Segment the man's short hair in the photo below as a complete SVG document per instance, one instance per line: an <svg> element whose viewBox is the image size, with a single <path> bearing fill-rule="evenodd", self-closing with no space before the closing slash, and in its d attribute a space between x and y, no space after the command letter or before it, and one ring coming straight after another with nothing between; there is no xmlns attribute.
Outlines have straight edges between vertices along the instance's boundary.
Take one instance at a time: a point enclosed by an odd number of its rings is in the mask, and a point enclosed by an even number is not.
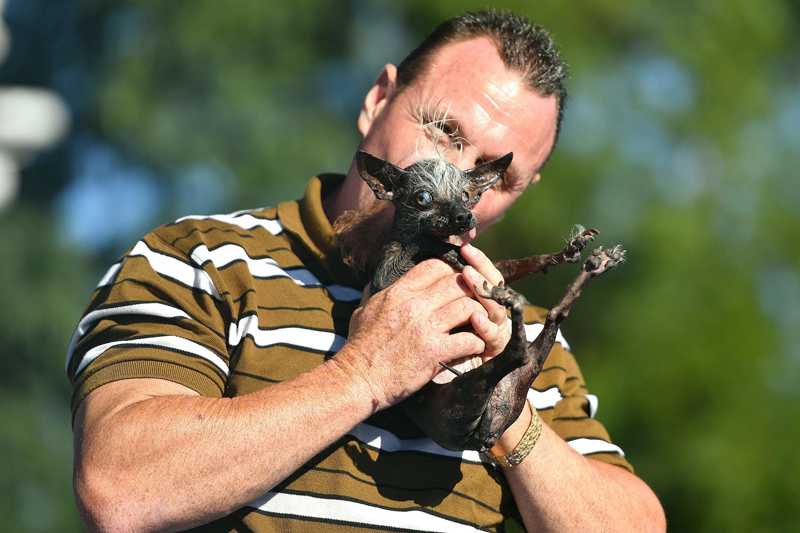
<svg viewBox="0 0 800 533"><path fill-rule="evenodd" d="M555 136L557 141L567 96L563 81L566 76L567 65L561 58L554 40L543 27L531 23L528 19L510 12L487 9L458 15L442 23L398 65L396 88L401 91L412 83L427 67L432 54L445 46L480 37L488 37L495 42L500 56L508 68L518 73L529 88L540 96L555 95L557 100L557 122Z"/></svg>

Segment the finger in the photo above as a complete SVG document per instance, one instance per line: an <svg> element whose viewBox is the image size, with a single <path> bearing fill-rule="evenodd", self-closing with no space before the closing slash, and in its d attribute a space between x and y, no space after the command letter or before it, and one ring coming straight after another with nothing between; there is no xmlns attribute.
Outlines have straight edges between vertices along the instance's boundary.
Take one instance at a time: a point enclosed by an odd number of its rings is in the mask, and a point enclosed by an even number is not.
<svg viewBox="0 0 800 533"><path fill-rule="evenodd" d="M502 352L508 342L510 335L507 326L496 324L480 313L473 313L470 318L471 324L476 334L482 338L485 344L485 351L481 354L483 358L484 362L490 358L495 356Z"/></svg>
<svg viewBox="0 0 800 533"><path fill-rule="evenodd" d="M496 344L500 336L498 325L488 319L488 317L481 313L475 311L470 317L470 322L476 334L478 334L488 345L492 345Z"/></svg>
<svg viewBox="0 0 800 533"><path fill-rule="evenodd" d="M460 332L448 336L443 345L441 361L446 363L462 357L482 354L485 350L485 344L483 340L472 332Z"/></svg>
<svg viewBox="0 0 800 533"><path fill-rule="evenodd" d="M496 324L500 325L506 321L507 314L505 306L498 303L491 299L483 298L475 288L484 288L484 283L489 281L485 277L478 272L474 267L467 266L462 273L472 294L474 294L486 309L490 320Z"/></svg>
<svg viewBox="0 0 800 533"><path fill-rule="evenodd" d="M361 300L359 304L359 307L363 307L371 297L371 282L366 285L366 286L362 292L362 296Z"/></svg>
<svg viewBox="0 0 800 533"><path fill-rule="evenodd" d="M398 280L398 283L402 283L405 288L412 291L419 291L426 290L438 281L447 276L454 274L454 269L442 260L432 258L421 262L416 265Z"/></svg>
<svg viewBox="0 0 800 533"><path fill-rule="evenodd" d="M456 273L448 266L450 273L436 280L422 292L417 294L424 299L428 308L434 310L442 308L463 298L474 299L474 290L469 285L466 279L461 275Z"/></svg>
<svg viewBox="0 0 800 533"><path fill-rule="evenodd" d="M494 286L499 284L504 281L502 274L497 269L489 258L480 250L469 243L465 243L461 248L461 254L467 261L471 265Z"/></svg>
<svg viewBox="0 0 800 533"><path fill-rule="evenodd" d="M435 330L441 332L448 332L455 328L469 323L473 314L477 313L488 317L487 311L480 303L470 297L462 297L451 302L443 306L435 312L431 317L431 323Z"/></svg>

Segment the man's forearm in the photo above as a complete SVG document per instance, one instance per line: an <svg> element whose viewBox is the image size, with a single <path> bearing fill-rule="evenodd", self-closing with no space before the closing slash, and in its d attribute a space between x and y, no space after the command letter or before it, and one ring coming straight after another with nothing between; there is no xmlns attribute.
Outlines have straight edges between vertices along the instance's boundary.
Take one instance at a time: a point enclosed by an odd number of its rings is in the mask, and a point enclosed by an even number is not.
<svg viewBox="0 0 800 533"><path fill-rule="evenodd" d="M129 380L112 383L94 391L81 407L76 418L76 453L75 486L77 499L87 526L98 530L172 531L198 525L228 514L260 496L375 411L368 386L342 369L340 364L330 361L292 379L241 397L220 399L180 394L160 395L158 380ZM165 394L174 389L172 383L161 382ZM146 397L136 391L139 385L144 385ZM83 426L83 420L92 420L91 425Z"/></svg>
<svg viewBox="0 0 800 533"><path fill-rule="evenodd" d="M347 343L331 360L289 380L243 396L222 399L202 398L183 386L163 380L125 380L104 385L88 394L75 417L75 491L82 517L92 530L178 531L225 515L256 499L376 411L399 402L430 381L441 368L439 363L482 353L486 344L475 334L465 331L451 334L451 330L468 322L473 314L483 310L459 275L442 261L430 260L420 263L389 288L373 296L352 315Z"/></svg>
<svg viewBox="0 0 800 533"><path fill-rule="evenodd" d="M517 466L503 469L529 532L555 531L562 532L631 532L662 532L667 529L662 508L655 495L642 480L622 468L584 457L576 452L544 423L542 433L531 454Z"/></svg>

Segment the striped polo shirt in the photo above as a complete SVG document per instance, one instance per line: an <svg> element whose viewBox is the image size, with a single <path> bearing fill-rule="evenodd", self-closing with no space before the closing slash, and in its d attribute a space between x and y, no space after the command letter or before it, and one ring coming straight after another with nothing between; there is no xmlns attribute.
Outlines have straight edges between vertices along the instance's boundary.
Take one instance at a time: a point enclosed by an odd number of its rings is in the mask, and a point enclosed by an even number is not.
<svg viewBox="0 0 800 533"><path fill-rule="evenodd" d="M347 340L349 318L360 302L365 282L344 265L320 199L340 185L341 175L323 175L310 181L303 199L266 209L202 217L187 217L152 231L128 250L100 281L70 343L65 369L73 384L72 413L89 393L107 382L129 378L159 378L177 382L209 397L232 397L247 394L307 371L337 352ZM366 420L268 493L210 527L214 531L437 531L446 532L503 530L505 521L519 516L509 488L500 470L475 451L453 452L439 447L396 409L388 409ZM598 399L589 393L575 360L561 335L528 395L544 421L581 454L631 469L621 450L611 442L605 429L594 417ZM547 311L529 305L525 318L529 341L540 332Z"/></svg>

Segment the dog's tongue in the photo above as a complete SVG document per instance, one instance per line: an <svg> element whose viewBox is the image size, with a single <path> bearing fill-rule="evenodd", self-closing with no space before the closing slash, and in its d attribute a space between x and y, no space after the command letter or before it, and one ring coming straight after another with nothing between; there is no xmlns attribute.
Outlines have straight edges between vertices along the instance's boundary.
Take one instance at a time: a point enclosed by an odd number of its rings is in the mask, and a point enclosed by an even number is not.
<svg viewBox="0 0 800 533"><path fill-rule="evenodd" d="M468 235L470 239L474 239L476 236L477 232L476 228L473 228L469 230Z"/></svg>

